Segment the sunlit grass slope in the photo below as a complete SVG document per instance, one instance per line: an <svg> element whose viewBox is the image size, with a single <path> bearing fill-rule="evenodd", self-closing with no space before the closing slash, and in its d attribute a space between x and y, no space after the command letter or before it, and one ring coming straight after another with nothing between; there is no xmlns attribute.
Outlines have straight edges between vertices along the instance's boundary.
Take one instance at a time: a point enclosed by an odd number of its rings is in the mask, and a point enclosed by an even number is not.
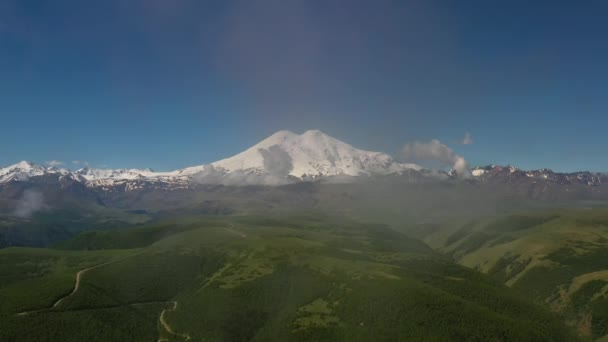
<svg viewBox="0 0 608 342"><path fill-rule="evenodd" d="M526 213L484 220L473 221L463 225L444 240L440 250L452 256L461 264L478 269L505 283L532 299L546 304L555 311L564 315L570 324L576 327L581 335L597 338L608 334L608 209L581 209L579 210L560 210Z"/></svg>

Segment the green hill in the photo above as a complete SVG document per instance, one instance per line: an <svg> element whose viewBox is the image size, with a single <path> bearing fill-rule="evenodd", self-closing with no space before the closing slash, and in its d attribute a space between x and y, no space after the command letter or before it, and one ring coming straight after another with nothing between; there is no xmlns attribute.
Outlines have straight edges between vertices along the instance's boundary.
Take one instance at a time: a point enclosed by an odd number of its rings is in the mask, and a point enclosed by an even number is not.
<svg viewBox="0 0 608 342"><path fill-rule="evenodd" d="M397 340L428 341L540 341L574 341L577 337L545 308L532 303L492 278L454 263L435 252L423 243L381 225L298 215L278 218L256 217L229 217L214 220L190 218L173 226L163 223L122 231L80 236L62 246L72 250L11 248L0 251L3 278L0 287L2 329L0 335L1 341L109 341L191 340L220 341L393 341ZM74 277L80 269L78 288L74 292ZM134 247L130 249L104 249Z"/></svg>
<svg viewBox="0 0 608 342"><path fill-rule="evenodd" d="M546 305L554 311L564 315L569 324L576 327L580 335L598 338L608 334L608 253L608 209L580 209L578 210L557 210L525 213L469 222L441 237L428 237L443 252L450 255L461 264L478 269L513 288L533 300Z"/></svg>

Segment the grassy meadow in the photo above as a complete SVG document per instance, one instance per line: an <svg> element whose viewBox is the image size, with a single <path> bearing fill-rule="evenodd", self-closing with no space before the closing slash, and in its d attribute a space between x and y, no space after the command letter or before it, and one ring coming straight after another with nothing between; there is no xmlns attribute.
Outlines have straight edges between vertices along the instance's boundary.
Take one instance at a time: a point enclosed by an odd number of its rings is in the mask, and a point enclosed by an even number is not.
<svg viewBox="0 0 608 342"><path fill-rule="evenodd" d="M504 283L518 292L564 316L567 322L578 330L579 334L593 338L599 338L608 334L608 243L608 209L569 209L530 212L470 221L453 230L448 234L426 237L437 246L439 251L448 255L461 264L481 271Z"/></svg>

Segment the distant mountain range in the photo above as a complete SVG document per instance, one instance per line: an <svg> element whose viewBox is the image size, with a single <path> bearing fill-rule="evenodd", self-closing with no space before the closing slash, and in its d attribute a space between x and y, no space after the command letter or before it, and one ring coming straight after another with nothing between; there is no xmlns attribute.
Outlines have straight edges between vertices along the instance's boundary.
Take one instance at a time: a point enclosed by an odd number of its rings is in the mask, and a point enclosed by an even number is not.
<svg viewBox="0 0 608 342"><path fill-rule="evenodd" d="M78 183L88 188L105 191L133 191L145 189L181 189L203 184L242 185L281 185L306 181L329 181L350 182L371 177L388 176L396 176L412 180L458 178L454 171L440 171L426 170L415 164L399 162L387 154L361 150L316 130L311 130L299 135L289 131L279 131L252 147L234 156L210 164L195 166L168 172L156 172L150 169L103 169L85 168L74 170L52 167L46 167L25 161L0 169L0 187L13 182L48 181L65 186ZM466 180L480 183L493 182L551 186L556 185L566 186L570 185L596 187L608 182L608 175L588 172L558 173L545 169L526 171L510 166L490 166L471 168L471 176Z"/></svg>
<svg viewBox="0 0 608 342"><path fill-rule="evenodd" d="M558 173L546 169L526 171L510 166L489 166L472 168L466 175L451 171L425 169L415 164L403 163L386 154L360 150L318 131L307 131L301 135L281 130L242 153L213 163L167 172L158 172L148 169L103 169L85 168L73 170L42 166L26 161L0 169L0 248L8 246L46 246L85 230L108 229L179 215L256 214L282 212L291 210L318 211L367 219L369 215L399 224L415 219L492 215L522 209L556 207L563 208L604 206L608 201L608 175L588 172Z"/></svg>

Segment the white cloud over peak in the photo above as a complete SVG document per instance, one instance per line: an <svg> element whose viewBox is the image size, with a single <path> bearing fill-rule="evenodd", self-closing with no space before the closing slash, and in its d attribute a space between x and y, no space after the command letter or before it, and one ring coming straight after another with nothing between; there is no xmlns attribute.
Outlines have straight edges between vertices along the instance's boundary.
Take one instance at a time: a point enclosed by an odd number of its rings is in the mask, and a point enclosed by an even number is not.
<svg viewBox="0 0 608 342"><path fill-rule="evenodd" d="M405 145L402 150L402 155L406 160L413 161L433 161L453 168L457 174L464 177L468 177L470 174L466 160L461 156L457 154L449 147L436 139L434 139L429 142L413 142Z"/></svg>

